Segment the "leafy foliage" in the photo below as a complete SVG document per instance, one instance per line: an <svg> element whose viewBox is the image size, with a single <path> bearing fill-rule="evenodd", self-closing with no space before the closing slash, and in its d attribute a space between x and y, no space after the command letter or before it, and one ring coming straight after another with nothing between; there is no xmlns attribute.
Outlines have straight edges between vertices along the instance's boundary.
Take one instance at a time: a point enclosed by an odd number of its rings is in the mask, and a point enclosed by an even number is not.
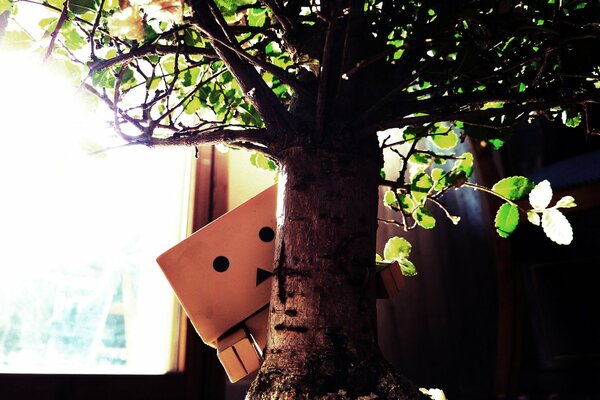
<svg viewBox="0 0 600 400"><path fill-rule="evenodd" d="M394 236L388 240L384 248L384 260L389 262L393 261L397 262L401 269L402 274L406 276L415 276L417 273L415 266L408 258L412 249L412 246L406 239Z"/></svg>
<svg viewBox="0 0 600 400"><path fill-rule="evenodd" d="M520 213L525 214L529 222L537 226L541 225L546 236L558 244L570 244L573 239L572 229L568 221L558 208L571 208L576 206L573 196L565 196L556 202L554 207L548 208L553 195L549 181L545 180L536 185L525 177L517 176L503 179L495 184L490 192L506 201L497 212L495 220L496 229L500 236L506 238L515 230L519 222ZM527 210L522 208L512 201L521 199L528 195L531 209Z"/></svg>
<svg viewBox="0 0 600 400"><path fill-rule="evenodd" d="M251 160L257 167L274 170L288 148L319 146L335 152L351 152L373 158L376 134L381 148L399 158L401 167L394 178L383 172L381 182L388 188L383 203L399 217L388 221L406 230L418 227L432 229L437 222L432 209L439 208L454 225L460 221L442 203L443 196L452 188L482 188L470 181L474 165L474 155L456 149L468 138L498 149L512 136L514 126L542 116L570 127L582 126L590 135L596 131L589 118L590 111L600 100L600 3L576 1L401 1L377 0L332 2L255 0L50 0L39 4L49 12L38 22L45 35L39 41L13 23L4 34L4 47L28 48L69 65L70 73L79 75L83 86L114 110L114 129L124 141L152 146L219 143L258 151ZM547 235L558 243L570 242L572 236L558 208L575 205L565 198L549 209L549 184L535 184L525 177L509 177L486 191L505 200L495 218L496 229L503 238L515 230L521 215L542 226ZM0 0L0 10L18 19L19 2ZM514 203L529 195L532 210L527 210ZM410 275L411 265L404 256L406 270Z"/></svg>

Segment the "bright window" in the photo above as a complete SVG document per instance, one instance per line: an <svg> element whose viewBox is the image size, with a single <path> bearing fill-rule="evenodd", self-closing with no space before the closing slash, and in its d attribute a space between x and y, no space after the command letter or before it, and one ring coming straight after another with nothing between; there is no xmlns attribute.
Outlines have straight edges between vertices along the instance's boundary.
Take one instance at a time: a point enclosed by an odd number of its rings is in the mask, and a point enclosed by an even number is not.
<svg viewBox="0 0 600 400"><path fill-rule="evenodd" d="M173 370L177 364L177 335L179 331L179 309L171 290L155 261L155 257L185 237L190 192L191 152L185 149L149 149L138 147L119 148L91 157L88 153L104 147L95 141L104 134L112 144L110 131L103 119L89 113L85 100L70 92L56 71L42 72L31 58L2 54L0 66L0 319L0 372L158 374Z"/></svg>

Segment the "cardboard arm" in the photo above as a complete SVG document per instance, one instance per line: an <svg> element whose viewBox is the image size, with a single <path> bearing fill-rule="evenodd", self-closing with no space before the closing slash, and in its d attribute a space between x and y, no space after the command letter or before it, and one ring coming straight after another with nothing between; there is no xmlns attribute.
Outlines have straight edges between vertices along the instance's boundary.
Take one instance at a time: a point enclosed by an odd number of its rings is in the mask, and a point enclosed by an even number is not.
<svg viewBox="0 0 600 400"><path fill-rule="evenodd" d="M400 267L397 262L391 263L377 263L376 266L378 274L377 281L377 299L385 299L390 298L397 294L404 286L405 282L405 277L402 275Z"/></svg>

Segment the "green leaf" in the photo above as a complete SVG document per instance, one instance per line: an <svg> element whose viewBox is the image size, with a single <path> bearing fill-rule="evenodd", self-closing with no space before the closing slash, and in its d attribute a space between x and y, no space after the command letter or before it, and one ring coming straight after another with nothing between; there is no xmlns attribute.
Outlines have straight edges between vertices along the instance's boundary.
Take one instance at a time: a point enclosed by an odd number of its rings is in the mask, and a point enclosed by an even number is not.
<svg viewBox="0 0 600 400"><path fill-rule="evenodd" d="M84 47L87 43L85 39L80 35L75 27L62 32L65 42L66 46L71 50L78 50Z"/></svg>
<svg viewBox="0 0 600 400"><path fill-rule="evenodd" d="M434 184L433 186L434 190L438 191L442 190L446 187L447 183L446 177L447 173L443 169L439 168L434 168L431 172L431 176L433 180Z"/></svg>
<svg viewBox="0 0 600 400"><path fill-rule="evenodd" d="M209 104L213 105L217 104L221 102L222 93L221 92L217 90L214 90L210 92L208 99Z"/></svg>
<svg viewBox="0 0 600 400"><path fill-rule="evenodd" d="M201 40L200 36L199 36L198 32L192 29L186 29L184 32L183 39L184 43L189 46L195 47Z"/></svg>
<svg viewBox="0 0 600 400"><path fill-rule="evenodd" d="M400 194L397 198L400 205L403 209L409 211L407 212L411 212L417 207L417 203L414 198L411 194Z"/></svg>
<svg viewBox="0 0 600 400"><path fill-rule="evenodd" d="M580 112L575 109L571 108L572 109L564 110L562 113L562 121L565 126L573 128L579 126L582 120L582 116Z"/></svg>
<svg viewBox="0 0 600 400"><path fill-rule="evenodd" d="M251 8L247 14L249 26L260 27L264 25L267 18L267 14L266 9L258 8Z"/></svg>
<svg viewBox="0 0 600 400"><path fill-rule="evenodd" d="M433 168L431 172L431 176L434 181L439 181L446 173L443 169L439 168Z"/></svg>
<svg viewBox="0 0 600 400"><path fill-rule="evenodd" d="M550 182L548 180L544 180L536 185L529 193L529 201L534 210L542 210L547 208L551 201L553 194Z"/></svg>
<svg viewBox="0 0 600 400"><path fill-rule="evenodd" d="M531 210L527 212L527 217L528 221L532 223L534 225L539 226L541 222L539 214L533 210Z"/></svg>
<svg viewBox="0 0 600 400"><path fill-rule="evenodd" d="M410 156L410 157L408 161L413 164L428 165L430 164L432 160L432 156L428 154L420 153L415 153Z"/></svg>
<svg viewBox="0 0 600 400"><path fill-rule="evenodd" d="M502 147L506 141L510 138L511 134L511 130L507 129L496 129L484 127L474 126L467 123L464 127L464 133L471 138L476 140L483 141L490 144L496 150Z"/></svg>
<svg viewBox="0 0 600 400"><path fill-rule="evenodd" d="M498 182L492 187L492 191L501 195L511 200L519 200L523 198L528 195L535 186L535 183L527 178L522 176L514 176L512 177L508 177L503 179Z"/></svg>
<svg viewBox="0 0 600 400"><path fill-rule="evenodd" d="M49 5L59 9L62 9L64 4L65 0L48 0L47 2Z"/></svg>
<svg viewBox="0 0 600 400"><path fill-rule="evenodd" d="M496 109L503 108L504 104L503 102L487 102L486 104L485 102L481 109L482 110L492 109Z"/></svg>
<svg viewBox="0 0 600 400"><path fill-rule="evenodd" d="M434 144L441 149L448 149L453 148L457 144L459 139L457 134L454 131L450 130L444 134L435 134L430 137Z"/></svg>
<svg viewBox="0 0 600 400"><path fill-rule="evenodd" d="M388 240L384 247L384 259L390 261L400 261L406 259L410 254L412 247L410 243L405 239L400 237L394 236Z"/></svg>
<svg viewBox="0 0 600 400"><path fill-rule="evenodd" d="M398 262L398 263L401 269L401 273L405 276L409 276L409 277L417 275L417 272L415 267L413 263L407 259L404 259Z"/></svg>
<svg viewBox="0 0 600 400"><path fill-rule="evenodd" d="M106 0L104 3L103 10L113 10L119 7L119 1L117 0Z"/></svg>
<svg viewBox="0 0 600 400"><path fill-rule="evenodd" d="M553 241L558 244L567 245L571 243L573 239L573 233L571 225L563 214L558 209L546 209L542 215L542 227L545 234Z"/></svg>
<svg viewBox="0 0 600 400"><path fill-rule="evenodd" d="M519 212L517 206L513 204L508 203L504 203L497 212L495 219L495 227L499 235L504 238L508 237L516 228L518 224L519 220Z"/></svg>
<svg viewBox="0 0 600 400"><path fill-rule="evenodd" d="M2 14L7 11L12 11L12 3L8 0L0 0L0 14Z"/></svg>
<svg viewBox="0 0 600 400"><path fill-rule="evenodd" d="M432 389L419 388L419 392L420 391L424 394L428 395L431 399L436 400L447 400L446 396L442 390L438 389L430 388Z"/></svg>
<svg viewBox="0 0 600 400"><path fill-rule="evenodd" d="M57 24L58 20L59 19L55 17L51 17L49 18L44 18L39 21L38 24L40 28L47 32L53 32ZM1 3L2 0L0 0Z"/></svg>
<svg viewBox="0 0 600 400"><path fill-rule="evenodd" d="M422 206L417 208L413 214L418 225L426 229L431 229L435 227L436 221L434 217L429 210Z"/></svg>
<svg viewBox="0 0 600 400"><path fill-rule="evenodd" d="M157 89L162 79L161 77L155 77L153 78L147 82L148 88L149 90L153 90Z"/></svg>
<svg viewBox="0 0 600 400"><path fill-rule="evenodd" d="M433 185L433 182L431 178L426 172L421 172L416 174L412 181L411 186L411 192L414 198L417 202L422 203L429 193Z"/></svg>
<svg viewBox="0 0 600 400"><path fill-rule="evenodd" d="M228 71L225 71L220 77L220 81L224 84L230 83L234 79L232 73Z"/></svg>
<svg viewBox="0 0 600 400"><path fill-rule="evenodd" d="M196 96L194 96L185 106L184 112L189 115L193 114L201 108L202 106L200 99Z"/></svg>
<svg viewBox="0 0 600 400"><path fill-rule="evenodd" d="M184 72L182 84L187 87L193 86L196 84L198 75L199 75L200 70L201 69L196 67L188 70Z"/></svg>
<svg viewBox="0 0 600 400"><path fill-rule="evenodd" d="M524 82L520 82L518 90L520 94L521 93L524 92L527 88L528 87Z"/></svg>
<svg viewBox="0 0 600 400"><path fill-rule="evenodd" d="M453 168L453 171L464 172L466 177L470 177L472 173L473 169L473 165L474 159L473 155L469 152L466 152L461 155L461 159L457 160Z"/></svg>
<svg viewBox="0 0 600 400"><path fill-rule="evenodd" d="M69 0L69 11L79 15L88 12L93 12L98 9L99 3L95 0Z"/></svg>
<svg viewBox="0 0 600 400"><path fill-rule="evenodd" d="M576 207L575 199L571 196L565 196L558 200L555 206L555 208L569 208Z"/></svg>
<svg viewBox="0 0 600 400"><path fill-rule="evenodd" d="M258 152L253 152L250 157L250 161L253 166L263 170L272 171L277 171L277 166L274 161L273 161L267 157L262 153Z"/></svg>
<svg viewBox="0 0 600 400"><path fill-rule="evenodd" d="M453 185L459 187L466 182L472 173L473 169L473 156L470 152L466 152L460 156L460 159L456 160L454 166L450 172L445 176L445 185Z"/></svg>
<svg viewBox="0 0 600 400"><path fill-rule="evenodd" d="M505 143L505 140L496 138L493 138L488 140L489 141L487 142L491 144L493 149L496 150L500 149Z"/></svg>
<svg viewBox="0 0 600 400"><path fill-rule="evenodd" d="M1 48L8 50L21 50L26 49L32 46L34 42L30 35L28 33L21 31L6 31L1 39Z"/></svg>
<svg viewBox="0 0 600 400"><path fill-rule="evenodd" d="M92 75L92 83L96 86L109 89L114 87L115 82L115 78L109 71L109 69L102 69L104 70L95 71Z"/></svg>
<svg viewBox="0 0 600 400"><path fill-rule="evenodd" d="M408 126L403 132L403 139L406 140L411 140L416 138L425 136L426 132L427 132L427 128L423 126Z"/></svg>
<svg viewBox="0 0 600 400"><path fill-rule="evenodd" d="M175 63L176 61L174 56L172 55L168 55L164 57L163 57L161 61L161 64L164 70L169 74L173 74L175 69Z"/></svg>
<svg viewBox="0 0 600 400"><path fill-rule="evenodd" d="M398 207L398 202L395 195L394 191L389 190L385 192L384 199L384 204L388 207Z"/></svg>

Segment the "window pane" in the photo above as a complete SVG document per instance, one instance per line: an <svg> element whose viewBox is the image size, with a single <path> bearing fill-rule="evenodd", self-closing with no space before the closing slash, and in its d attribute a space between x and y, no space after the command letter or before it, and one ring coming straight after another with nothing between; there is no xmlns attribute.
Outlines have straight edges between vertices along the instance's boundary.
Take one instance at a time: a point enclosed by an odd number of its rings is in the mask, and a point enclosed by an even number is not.
<svg viewBox="0 0 600 400"><path fill-rule="evenodd" d="M18 63L18 57L10 54L11 65L0 65L0 108L4 117L0 122L0 183L2 190L0 194L0 372L87 373L163 373L175 367L179 312L172 292L154 258L185 237L192 156L188 149L147 149L139 146L119 148L91 157L80 148L81 139L88 152L102 147L81 137L96 138L107 124L81 110L82 101L68 103L66 84L48 86L59 78L28 68L36 62Z"/></svg>
<svg viewBox="0 0 600 400"><path fill-rule="evenodd" d="M155 263L155 256L184 237L186 216L180 211L186 209L190 159L180 151L132 149L114 151L101 158L85 158L60 166L46 162L39 165L25 154L30 150L25 149L20 164L1 167L5 172L9 167L18 173L4 181L5 194L0 201L0 238L2 259L0 266L0 371L89 373L94 372L161 373L172 368L177 310L171 291ZM55 154L57 162L61 162L60 154Z"/></svg>

